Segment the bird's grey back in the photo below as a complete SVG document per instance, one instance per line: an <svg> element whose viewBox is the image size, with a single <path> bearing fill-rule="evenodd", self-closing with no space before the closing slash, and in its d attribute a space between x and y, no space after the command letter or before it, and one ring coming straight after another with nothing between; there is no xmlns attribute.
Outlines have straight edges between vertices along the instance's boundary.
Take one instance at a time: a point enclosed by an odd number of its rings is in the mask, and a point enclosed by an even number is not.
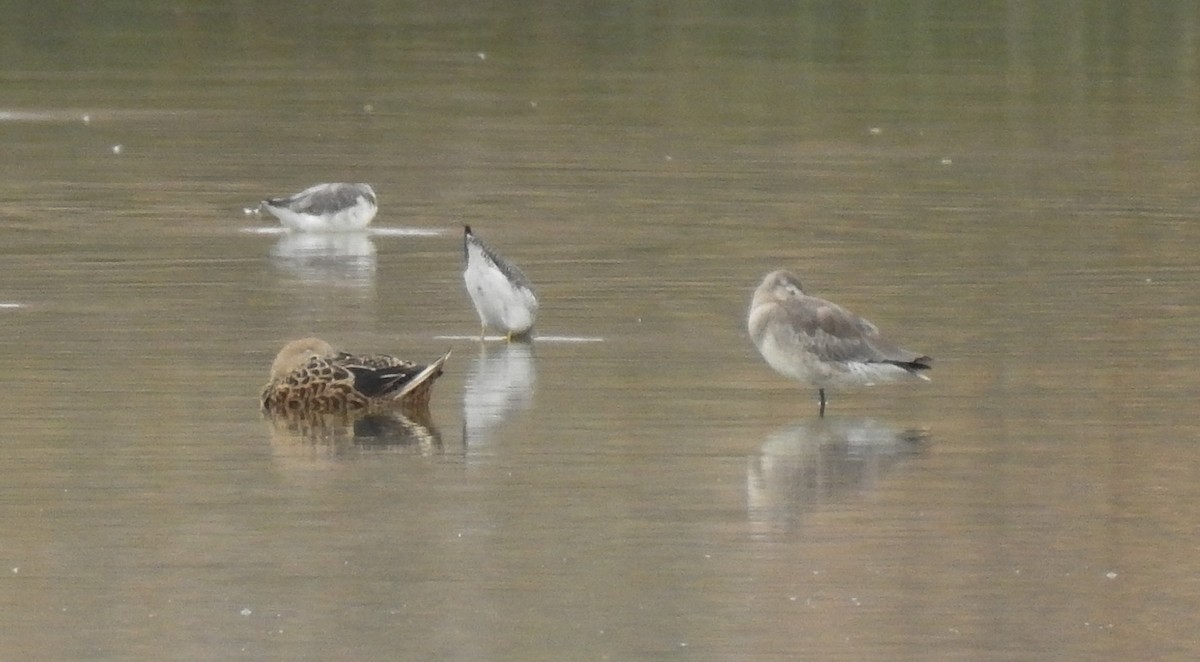
<svg viewBox="0 0 1200 662"><path fill-rule="evenodd" d="M499 255L484 242L470 231L464 233L464 259L469 261L469 246L473 245L477 247L486 259L490 261L508 280L521 287L532 290L532 284L518 267Z"/></svg>
<svg viewBox="0 0 1200 662"><path fill-rule="evenodd" d="M907 364L930 360L921 354L903 349L883 336L875 325L869 321L832 302L804 294L801 298L787 298L777 303L791 330L809 347L812 352L824 360L839 361L884 362Z"/></svg>
<svg viewBox="0 0 1200 662"><path fill-rule="evenodd" d="M305 213L317 215L332 213L352 207L357 204L360 197L364 197L372 204L376 204L376 196L369 185L337 183L314 187L288 198L268 201L271 205L287 207L298 213Z"/></svg>

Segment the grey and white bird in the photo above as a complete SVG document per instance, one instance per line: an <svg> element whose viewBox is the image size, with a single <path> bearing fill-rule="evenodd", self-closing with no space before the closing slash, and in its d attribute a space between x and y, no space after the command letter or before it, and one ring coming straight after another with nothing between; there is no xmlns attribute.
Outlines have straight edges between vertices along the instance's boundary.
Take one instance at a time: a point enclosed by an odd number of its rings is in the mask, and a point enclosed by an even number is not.
<svg viewBox="0 0 1200 662"><path fill-rule="evenodd" d="M465 267L463 275L465 284L481 322L481 341L488 328L504 333L509 341L529 338L538 313L538 302L529 281L518 267L500 256L472 233L471 227L467 224L464 228L464 247Z"/></svg>
<svg viewBox="0 0 1200 662"><path fill-rule="evenodd" d="M341 232L362 230L372 221L377 212L377 197L371 186L363 183L321 183L290 196L263 200L261 206L278 219L289 230L301 232Z"/></svg>
<svg viewBox="0 0 1200 662"><path fill-rule="evenodd" d="M932 357L902 349L882 336L875 325L832 302L805 294L798 278L787 271L779 270L767 275L754 293L748 317L748 331L759 352L770 366L779 373L818 388L821 417L825 414L826 388L866 385L909 377L929 380L922 372L932 368Z"/></svg>

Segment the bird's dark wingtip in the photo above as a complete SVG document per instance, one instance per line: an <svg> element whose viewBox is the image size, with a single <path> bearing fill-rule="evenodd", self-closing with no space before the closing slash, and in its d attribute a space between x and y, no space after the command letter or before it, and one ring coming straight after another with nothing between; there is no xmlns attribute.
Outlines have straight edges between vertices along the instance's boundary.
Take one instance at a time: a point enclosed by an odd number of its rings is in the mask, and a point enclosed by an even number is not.
<svg viewBox="0 0 1200 662"><path fill-rule="evenodd" d="M909 361L890 360L883 362L902 368L910 373L919 375L923 371L932 369L932 358L927 356L922 356Z"/></svg>
<svg viewBox="0 0 1200 662"><path fill-rule="evenodd" d="M928 380L922 373L932 369L932 358L927 356L921 356L909 362L898 364L913 374Z"/></svg>

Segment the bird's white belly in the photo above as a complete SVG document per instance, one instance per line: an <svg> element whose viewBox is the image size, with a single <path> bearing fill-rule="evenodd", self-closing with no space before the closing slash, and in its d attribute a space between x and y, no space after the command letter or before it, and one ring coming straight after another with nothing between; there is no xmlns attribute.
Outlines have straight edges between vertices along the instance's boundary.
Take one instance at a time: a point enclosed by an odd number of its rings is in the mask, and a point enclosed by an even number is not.
<svg viewBox="0 0 1200 662"><path fill-rule="evenodd" d="M832 369L830 364L824 364L816 360L810 352L801 350L778 343L774 334L767 334L758 347L763 357L772 368L781 374L796 380L819 386L825 385L830 381Z"/></svg>
<svg viewBox="0 0 1200 662"><path fill-rule="evenodd" d="M526 289L512 284L500 271L492 267L483 259L472 259L463 276L473 302L482 323L494 329L515 333L524 333L533 326L536 306L532 293Z"/></svg>

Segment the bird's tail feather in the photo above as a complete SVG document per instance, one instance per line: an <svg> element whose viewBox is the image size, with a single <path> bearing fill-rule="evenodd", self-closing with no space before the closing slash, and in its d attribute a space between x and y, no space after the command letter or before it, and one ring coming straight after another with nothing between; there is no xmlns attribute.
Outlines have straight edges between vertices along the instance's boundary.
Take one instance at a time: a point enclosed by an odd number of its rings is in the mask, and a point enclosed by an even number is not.
<svg viewBox="0 0 1200 662"><path fill-rule="evenodd" d="M443 366L447 359L451 356L452 350L448 350L442 357L427 366L419 373L407 382L403 388L392 396L393 399L398 401L402 400L409 394L423 385L441 375Z"/></svg>

